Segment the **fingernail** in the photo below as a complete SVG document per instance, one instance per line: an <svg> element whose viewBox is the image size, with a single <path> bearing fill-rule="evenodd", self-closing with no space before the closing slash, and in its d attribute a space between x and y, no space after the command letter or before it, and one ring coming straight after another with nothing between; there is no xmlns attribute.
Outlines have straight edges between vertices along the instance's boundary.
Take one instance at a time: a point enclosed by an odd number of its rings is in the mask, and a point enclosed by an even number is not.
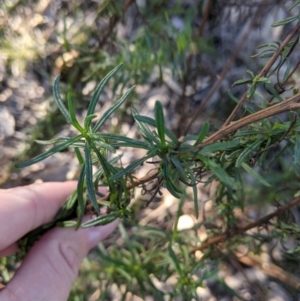
<svg viewBox="0 0 300 301"><path fill-rule="evenodd" d="M118 223L118 220L116 220L111 223L103 226L99 226L93 227L87 229L88 233L88 243L90 248L91 248L95 247L98 243L105 239L116 227Z"/></svg>

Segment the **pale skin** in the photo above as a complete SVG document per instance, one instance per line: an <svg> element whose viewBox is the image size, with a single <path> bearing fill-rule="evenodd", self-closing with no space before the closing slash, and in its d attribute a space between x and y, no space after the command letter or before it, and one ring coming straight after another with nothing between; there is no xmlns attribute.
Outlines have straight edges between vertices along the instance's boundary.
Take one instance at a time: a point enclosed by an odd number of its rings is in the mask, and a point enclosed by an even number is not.
<svg viewBox="0 0 300 301"><path fill-rule="evenodd" d="M55 228L47 232L31 249L13 278L6 287L0 290L0 301L30 301L35 300L44 301L48 300L63 301L67 300L73 282L77 276L79 267L83 259L91 249L108 236L116 227L117 221L107 225L89 228L76 231L72 228ZM18 249L16 241L31 230L36 228L51 221L60 207L76 187L76 182L65 182L63 183L53 182L51 183L34 184L27 186L19 187L11 189L0 189L0 257L9 255L15 253Z"/></svg>

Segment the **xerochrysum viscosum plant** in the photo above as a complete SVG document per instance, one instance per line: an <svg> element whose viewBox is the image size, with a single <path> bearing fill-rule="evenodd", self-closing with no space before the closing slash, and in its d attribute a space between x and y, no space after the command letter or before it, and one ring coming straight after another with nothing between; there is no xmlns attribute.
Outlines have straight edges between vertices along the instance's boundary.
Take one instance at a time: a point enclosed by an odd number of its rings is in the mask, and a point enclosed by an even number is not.
<svg viewBox="0 0 300 301"><path fill-rule="evenodd" d="M131 189L140 184L132 175L132 171L150 158L157 157L156 171L152 177L157 179L157 187L153 193L153 197L159 192L162 187L166 187L176 198L180 198L184 190L178 185L179 181L193 187L196 216L198 209L196 182L193 164L189 154L190 144L179 142L172 132L166 128L162 105L157 101L155 105L155 119L140 114L132 107L132 115L142 136L143 142L116 134L104 133L100 131L102 126L110 117L126 100L135 88L131 88L102 115L97 122L93 122L96 104L107 82L122 67L119 65L106 75L95 90L87 110L87 114L82 125L78 122L70 94L67 95L67 107L65 106L58 89L59 77L55 78L53 90L55 102L68 123L79 132L75 137L61 137L46 141L36 141L40 144L55 145L45 152L29 160L18 165L18 167L24 167L38 162L54 154L70 147L74 148L80 167L80 173L77 188L58 212L52 223L43 227L45 229L56 224L63 226L87 227L106 224L120 217L127 218L133 215L128 207L132 195ZM118 147L126 147L141 148L147 150L146 155L133 162L124 168L117 166L120 156L110 157ZM101 215L90 221L82 223L83 214L91 210L98 216L101 206L105 206L107 210L105 215ZM206 126L196 139L197 144L203 140L208 129ZM108 186L108 195L102 195L98 193L99 186ZM97 170L93 175L93 165ZM78 221L70 220L76 216ZM144 183L151 179L146 177Z"/></svg>

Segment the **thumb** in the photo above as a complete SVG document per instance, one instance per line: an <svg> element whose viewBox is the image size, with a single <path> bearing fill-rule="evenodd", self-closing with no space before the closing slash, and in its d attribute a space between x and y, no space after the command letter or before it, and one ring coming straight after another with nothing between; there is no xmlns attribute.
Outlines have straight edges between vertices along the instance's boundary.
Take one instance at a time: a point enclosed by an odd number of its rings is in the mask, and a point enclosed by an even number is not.
<svg viewBox="0 0 300 301"><path fill-rule="evenodd" d="M72 228L57 228L53 229L47 233L35 244L26 257L24 261L12 280L0 293L1 300L20 300L25 301L33 300L66 301L68 297L73 281L76 279L79 267L83 259L92 247L105 238L116 228L117 220L107 225L89 228L87 229L80 229L76 231Z"/></svg>

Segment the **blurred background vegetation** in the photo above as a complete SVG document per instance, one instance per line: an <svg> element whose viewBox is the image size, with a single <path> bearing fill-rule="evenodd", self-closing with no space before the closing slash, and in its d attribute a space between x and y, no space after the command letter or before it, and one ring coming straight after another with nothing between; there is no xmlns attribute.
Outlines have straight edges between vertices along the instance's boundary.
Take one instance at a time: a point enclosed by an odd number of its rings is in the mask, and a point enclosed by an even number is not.
<svg viewBox="0 0 300 301"><path fill-rule="evenodd" d="M47 140L56 135L65 136L73 135L54 103L51 90L54 77L61 73L61 94L72 93L79 120L85 115L92 91L107 72L120 63L125 65L109 83L99 101L96 111L99 115L111 106L116 97L132 85L137 85L134 96L106 124L107 133L120 133L129 137L137 137L136 127L129 109L133 106L144 115L152 117L155 101L160 100L163 105L168 126L180 138L190 117L202 104L201 111L190 130L190 134L197 134L205 122L209 120L211 133L219 128L234 107L234 102L227 96L227 91L235 81L246 76L247 68L257 74L267 60L252 57L259 45L273 41L283 41L291 26L271 28L272 23L291 15L289 8L294 1L186 0L116 0L91 1L79 0L4 0L0 5L0 186L6 188L42 181L60 181L78 178L78 167L73 154L64 152L35 165L21 170L15 170L13 165L40 153L42 147L35 143L36 139ZM289 234L288 223L285 222L287 237L274 237L267 227L254 232L255 242L245 235L242 251L247 254L249 248L257 254L248 256L248 263L238 261L233 240L223 250L216 248L190 255L190 246L195 246L207 237L207 230L218 232L229 209L218 197L217 182L199 188L200 219L194 217L191 191L186 191L186 200L178 200L166 192L160 197L156 197L148 208L141 210L144 200L150 197L146 187L136 189L133 208L136 213L136 223L120 225L118 230L86 258L69 298L73 301L89 300L298 300L296 285L290 283L290 278L278 277L263 270L263 260L275 265L283 273L282 267L296 278L299 273L299 260L287 252L290 246L297 246L297 238ZM274 163L277 171L272 174L271 183L281 183L280 190L267 190L248 178L244 196L236 201L243 202L244 212L236 209L235 222L254 220L276 207L276 200L293 196L299 189L298 179L290 170L283 157ZM17 266L15 257L0 260L0 279L4 284L8 281ZM140 156L140 150L122 150L125 164ZM299 70L290 79L287 85L296 86L299 80ZM245 91L239 86L234 89L237 98ZM146 166L138 171L141 176L152 168ZM296 56L290 59L294 66L300 58ZM300 215L295 208L294 219ZM175 258L180 253L181 261Z"/></svg>

